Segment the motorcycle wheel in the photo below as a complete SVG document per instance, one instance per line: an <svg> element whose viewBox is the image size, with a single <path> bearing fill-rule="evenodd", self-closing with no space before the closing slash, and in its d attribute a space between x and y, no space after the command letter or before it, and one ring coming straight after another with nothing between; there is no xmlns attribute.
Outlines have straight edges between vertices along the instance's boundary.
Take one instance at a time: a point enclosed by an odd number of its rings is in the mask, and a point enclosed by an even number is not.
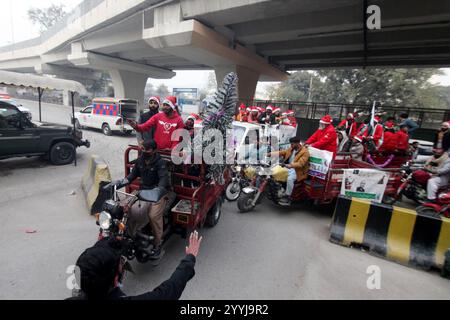
<svg viewBox="0 0 450 320"><path fill-rule="evenodd" d="M246 194L242 193L238 199L237 205L240 212L243 213L249 212L253 210L254 208L253 203L252 205L254 194L250 195L251 194Z"/></svg>
<svg viewBox="0 0 450 320"><path fill-rule="evenodd" d="M395 197L384 195L382 201L382 203L389 205L394 205L397 201L397 199Z"/></svg>
<svg viewBox="0 0 450 320"><path fill-rule="evenodd" d="M437 212L432 208L423 206L420 206L416 208L416 212L421 215L432 217L439 217L439 213Z"/></svg>
<svg viewBox="0 0 450 320"><path fill-rule="evenodd" d="M239 198L241 191L241 187L239 183L240 182L231 182L227 187L225 192L225 196L228 201L235 201Z"/></svg>

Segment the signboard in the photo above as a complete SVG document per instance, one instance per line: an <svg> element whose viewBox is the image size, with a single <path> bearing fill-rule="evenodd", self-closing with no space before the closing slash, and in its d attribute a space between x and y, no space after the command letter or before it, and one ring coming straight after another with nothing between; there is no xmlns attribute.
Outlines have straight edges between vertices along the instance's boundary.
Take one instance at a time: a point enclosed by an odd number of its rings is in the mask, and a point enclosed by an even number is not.
<svg viewBox="0 0 450 320"><path fill-rule="evenodd" d="M381 203L387 184L389 177L388 173L372 169L345 169L341 188L341 195L363 199L372 200L376 202Z"/></svg>
<svg viewBox="0 0 450 320"><path fill-rule="evenodd" d="M322 150L317 149L309 146L308 150L310 154L310 158L309 160L310 164L309 173L310 176L314 176L319 178L325 180L333 159L333 153L328 151Z"/></svg>

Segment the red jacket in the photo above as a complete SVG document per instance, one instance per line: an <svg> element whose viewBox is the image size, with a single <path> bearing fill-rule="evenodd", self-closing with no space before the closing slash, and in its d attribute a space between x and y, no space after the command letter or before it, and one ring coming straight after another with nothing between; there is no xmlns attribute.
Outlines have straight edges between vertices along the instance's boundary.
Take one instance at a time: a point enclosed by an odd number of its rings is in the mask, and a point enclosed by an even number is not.
<svg viewBox="0 0 450 320"><path fill-rule="evenodd" d="M383 126L380 124L376 124L375 127L375 129L372 135L373 139L374 142L377 147L379 147L380 140L383 139L383 132L384 134ZM368 127L363 134L363 137L368 137L369 135L369 127Z"/></svg>
<svg viewBox="0 0 450 320"><path fill-rule="evenodd" d="M383 142L379 150L379 151L388 152L394 152L397 148L398 141L398 137L397 134L389 131L385 131L384 134Z"/></svg>
<svg viewBox="0 0 450 320"><path fill-rule="evenodd" d="M397 137L397 149L400 151L407 151L409 147L409 135L401 130L396 133Z"/></svg>
<svg viewBox="0 0 450 320"><path fill-rule="evenodd" d="M176 112L169 118L164 112L160 112L152 117L148 121L143 124L137 126L137 132L144 132L150 130L151 127L155 127L154 139L157 144L158 149L173 149L180 141L172 141L172 134L175 130L184 128L184 124L182 118Z"/></svg>
<svg viewBox="0 0 450 320"><path fill-rule="evenodd" d="M341 121L337 127L340 128L345 128L346 130L349 129L347 133L349 136L349 138L351 138L355 137L358 133L358 126L355 120L350 125L349 120L345 119Z"/></svg>
<svg viewBox="0 0 450 320"><path fill-rule="evenodd" d="M326 128L322 130L318 129L306 142L306 144L310 145L315 148L322 150L327 150L325 151L333 152L333 158L336 154L337 150L337 134L335 128L330 123Z"/></svg>

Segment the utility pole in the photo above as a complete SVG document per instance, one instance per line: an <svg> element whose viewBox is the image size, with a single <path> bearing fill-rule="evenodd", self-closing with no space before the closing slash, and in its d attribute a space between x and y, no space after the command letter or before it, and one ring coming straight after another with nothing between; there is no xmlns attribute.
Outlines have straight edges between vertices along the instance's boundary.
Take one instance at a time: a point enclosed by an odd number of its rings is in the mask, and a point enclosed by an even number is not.
<svg viewBox="0 0 450 320"><path fill-rule="evenodd" d="M311 102L311 97L312 87L313 75L311 75L309 88L308 97L308 102Z"/></svg>

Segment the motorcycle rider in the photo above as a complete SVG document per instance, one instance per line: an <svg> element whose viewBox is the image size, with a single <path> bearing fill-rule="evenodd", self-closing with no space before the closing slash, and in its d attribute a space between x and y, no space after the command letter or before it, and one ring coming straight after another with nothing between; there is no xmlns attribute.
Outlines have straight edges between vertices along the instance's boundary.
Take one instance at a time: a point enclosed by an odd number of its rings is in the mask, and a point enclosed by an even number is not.
<svg viewBox="0 0 450 320"><path fill-rule="evenodd" d="M131 172L127 177L119 181L112 182L111 185L115 185L119 189L131 183L137 178L141 178L140 190L151 190L155 188L160 188L162 192L167 191L170 185L168 171L165 162L157 152L157 145L155 141L152 140L144 142L142 152ZM158 202L154 203L142 201L137 201L132 207L130 211L130 216L127 226L129 235L134 237L138 231L150 222L154 237L154 247L150 254L151 259L159 259L161 254L161 249L163 230L163 214L167 201L167 197L163 196Z"/></svg>
<svg viewBox="0 0 450 320"><path fill-rule="evenodd" d="M194 268L202 239L202 237L198 238L198 234L196 230L190 235L188 247L185 248L186 255L170 278L164 282L152 291L136 296L128 296L121 290L119 286L115 286L115 279L120 266L121 252L120 243L112 239L106 238L98 242L92 247L85 250L77 260L76 265L79 269L80 273L75 275L82 292L82 296L74 298L70 298L67 300L178 300L180 297L187 283L195 274Z"/></svg>
<svg viewBox="0 0 450 320"><path fill-rule="evenodd" d="M432 174L437 174L437 171L443 166L445 162L448 158L448 154L442 149L433 149L433 155L429 157L426 161L424 166L422 170L417 170L413 172L412 177L415 181L423 185L426 185Z"/></svg>
<svg viewBox="0 0 450 320"><path fill-rule="evenodd" d="M448 186L450 179L450 158L448 158L444 163L442 167L436 171L436 174L433 174L431 178L428 180L427 187L427 197L430 202L436 202L437 192L440 187L443 187Z"/></svg>
<svg viewBox="0 0 450 320"><path fill-rule="evenodd" d="M291 144L290 148L286 150L273 152L267 154L268 158L274 155L278 155L283 158L285 165L288 170L288 175L285 196L280 202L280 204L285 205L291 205L291 197L293 190L295 181L300 182L304 180L308 177L309 165L309 152L307 148L302 146L299 138L294 137L289 140Z"/></svg>

